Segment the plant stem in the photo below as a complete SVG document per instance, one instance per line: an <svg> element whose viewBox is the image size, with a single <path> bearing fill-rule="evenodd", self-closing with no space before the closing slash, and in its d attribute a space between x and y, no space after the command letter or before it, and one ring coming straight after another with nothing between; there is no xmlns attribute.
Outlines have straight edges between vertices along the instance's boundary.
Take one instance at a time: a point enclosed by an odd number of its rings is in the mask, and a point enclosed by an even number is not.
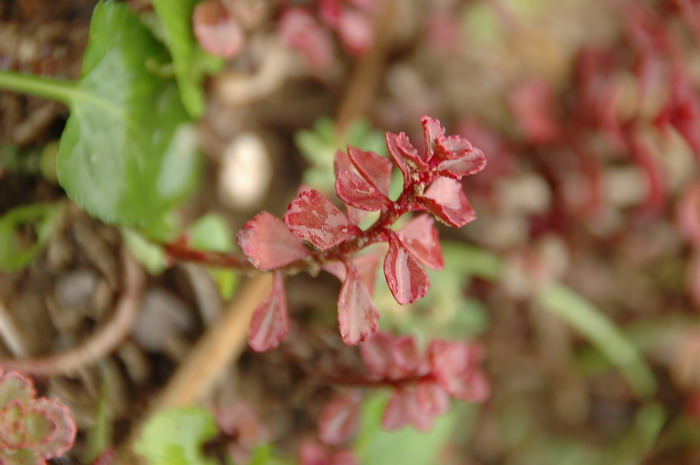
<svg viewBox="0 0 700 465"><path fill-rule="evenodd" d="M0 71L0 89L17 92L60 102L69 106L75 97L75 86L74 82L52 78L41 77L35 75L25 74L9 71Z"/></svg>

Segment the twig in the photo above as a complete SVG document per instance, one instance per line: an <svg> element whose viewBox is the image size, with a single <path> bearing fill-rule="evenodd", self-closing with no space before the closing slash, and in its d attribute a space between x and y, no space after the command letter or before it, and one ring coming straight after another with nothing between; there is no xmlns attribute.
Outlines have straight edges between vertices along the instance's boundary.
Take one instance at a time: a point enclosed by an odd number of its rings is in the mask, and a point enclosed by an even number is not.
<svg viewBox="0 0 700 465"><path fill-rule="evenodd" d="M169 257L175 260L205 264L211 266L234 269L241 271L256 271L253 265L244 257L238 254L196 250L189 247L181 242L165 243L164 248Z"/></svg>
<svg viewBox="0 0 700 465"><path fill-rule="evenodd" d="M128 335L136 320L140 306L145 279L144 271L129 253L124 249L122 253L123 271L123 292L115 307L113 318L78 346L61 353L42 357L22 359L0 359L0 367L7 369L14 369L30 375L48 376L64 374L74 372L97 361L112 352L121 341Z"/></svg>
<svg viewBox="0 0 700 465"><path fill-rule="evenodd" d="M17 326L13 316L7 308L2 300L0 300L0 337L5 343L7 347L14 356L22 357L28 355L27 345L20 330Z"/></svg>
<svg viewBox="0 0 700 465"><path fill-rule="evenodd" d="M257 275L249 280L241 291L228 307L218 322L209 328L191 351L162 392L150 407L150 413L144 416L143 422L135 427L118 455L118 460L114 465L135 463L139 460L132 455L131 448L140 433L141 427L153 414L164 409L195 404L211 386L224 369L242 353L246 345L249 322L254 310L269 292L272 286L272 276L268 273Z"/></svg>
<svg viewBox="0 0 700 465"><path fill-rule="evenodd" d="M385 56L392 31L391 23L394 13L396 0L382 0L379 4L374 26L375 37L372 47L360 58L337 115L336 121L339 134L343 134L349 124L357 118L367 113L373 101L376 90L383 72Z"/></svg>

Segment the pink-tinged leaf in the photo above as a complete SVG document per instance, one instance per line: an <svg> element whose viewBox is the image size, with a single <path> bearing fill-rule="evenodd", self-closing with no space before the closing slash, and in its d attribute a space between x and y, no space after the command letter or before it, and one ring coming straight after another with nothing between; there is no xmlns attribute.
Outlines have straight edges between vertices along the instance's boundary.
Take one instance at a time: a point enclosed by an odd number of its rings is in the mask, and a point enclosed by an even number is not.
<svg viewBox="0 0 700 465"><path fill-rule="evenodd" d="M272 289L263 302L256 308L251 319L250 328L248 338L249 344L253 350L260 352L266 351L277 347L286 336L288 332L288 314L286 298L282 274L277 271L274 276Z"/></svg>
<svg viewBox="0 0 700 465"><path fill-rule="evenodd" d="M360 345L360 353L363 361L369 372L381 378L388 378L390 369L393 364L392 357L390 351L391 344L393 339L387 332L377 332L366 341Z"/></svg>
<svg viewBox="0 0 700 465"><path fill-rule="evenodd" d="M388 195L391 179L392 165L391 161L387 158L370 151L364 151L348 145L348 156L355 167L364 178L378 189L384 196Z"/></svg>
<svg viewBox="0 0 700 465"><path fill-rule="evenodd" d="M40 442L31 447L41 456L46 459L62 456L72 447L75 441L77 430L69 409L58 400L54 399L41 398L33 402L31 406L26 419L29 431L34 434L40 430L43 424L44 432L51 432L42 438Z"/></svg>
<svg viewBox="0 0 700 465"><path fill-rule="evenodd" d="M420 200L426 208L434 214L440 220L448 225L456 227L460 227L476 219L476 215L463 191L461 183L456 180L441 176L432 182Z"/></svg>
<svg viewBox="0 0 700 465"><path fill-rule="evenodd" d="M25 417L28 409L22 401L18 400L14 400L7 403L4 408L0 410L0 443L2 443L4 448L15 449L23 448L29 446L29 437L24 422Z"/></svg>
<svg viewBox="0 0 700 465"><path fill-rule="evenodd" d="M450 397L448 392L441 386L433 381L427 380L421 380L416 387L418 406L421 411L428 415L440 415L444 413L449 409L450 403Z"/></svg>
<svg viewBox="0 0 700 465"><path fill-rule="evenodd" d="M323 22L332 27L334 27L338 25L341 19L343 11L342 6L342 0L319 0L318 5L319 15Z"/></svg>
<svg viewBox="0 0 700 465"><path fill-rule="evenodd" d="M372 19L368 14L355 10L345 9L337 26L337 30L344 48L353 55L360 55L366 52L372 44L374 39L374 31Z"/></svg>
<svg viewBox="0 0 700 465"><path fill-rule="evenodd" d="M329 66L333 58L333 40L329 32L317 22L311 14L302 8L287 8L280 19L278 30L282 42L287 46L303 54L312 68L317 69L323 69Z"/></svg>
<svg viewBox="0 0 700 465"><path fill-rule="evenodd" d="M434 226L434 219L428 215L419 215L413 219L400 230L397 233L401 241L411 253L427 267L436 270L440 270L444 268L444 263L438 231Z"/></svg>
<svg viewBox="0 0 700 465"><path fill-rule="evenodd" d="M302 241L294 235L284 223L267 212L261 212L248 222L237 235L238 242L243 252L254 266L261 270L271 270L305 258L309 255L309 251Z"/></svg>
<svg viewBox="0 0 700 465"><path fill-rule="evenodd" d="M360 229L355 225L333 204L316 190L303 190L290 205L284 217L285 222L294 235L309 242L321 250L327 250L352 237L361 233Z"/></svg>
<svg viewBox="0 0 700 465"><path fill-rule="evenodd" d="M480 369L481 351L479 347L461 342L438 341L432 342L428 349L428 357L436 380L450 395L467 402L477 402L485 400L489 394L489 385Z"/></svg>
<svg viewBox="0 0 700 465"><path fill-rule="evenodd" d="M421 123L423 127L425 148L425 159L429 161L434 156L435 144L438 139L444 137L445 129L438 120L424 115L421 119Z"/></svg>
<svg viewBox="0 0 700 465"><path fill-rule="evenodd" d="M242 29L235 18L231 15L228 9L222 4L221 0L204 0L196 5L193 14L194 33L203 49L213 55L230 58L238 54L243 46L245 38Z"/></svg>
<svg viewBox="0 0 700 465"><path fill-rule="evenodd" d="M365 340L373 333L377 331L379 315L369 291L351 262L345 262L347 273L339 295L338 304L338 316L340 332L344 342L349 345L353 345Z"/></svg>
<svg viewBox="0 0 700 465"><path fill-rule="evenodd" d="M389 248L384 261L384 272L387 283L394 297L398 303L404 305L415 301L425 296L430 288L430 282L427 274L413 254L405 247L395 233L389 231Z"/></svg>
<svg viewBox="0 0 700 465"><path fill-rule="evenodd" d="M402 336L397 338L393 338L389 347L392 364L389 368L389 374L390 378L396 379L408 376L414 374L418 368L421 362L421 358L414 338L410 336Z"/></svg>
<svg viewBox="0 0 700 465"><path fill-rule="evenodd" d="M486 158L481 150L473 148L464 153L461 157L452 159L447 159L439 163L435 168L438 174L442 176L446 176L457 179L474 174L484 169L487 163Z"/></svg>
<svg viewBox="0 0 700 465"><path fill-rule="evenodd" d="M334 162L334 174L337 176L340 170L347 170L352 171L354 170L354 166L350 158L346 152L341 150L337 150L335 155Z"/></svg>
<svg viewBox="0 0 700 465"><path fill-rule="evenodd" d="M375 254L366 254L353 259L352 262L371 295L373 295L375 286L377 269L378 269L379 259ZM335 261L324 264L323 269L337 277L341 282L345 281L347 273L345 265L340 261Z"/></svg>
<svg viewBox="0 0 700 465"><path fill-rule="evenodd" d="M329 445L339 445L349 440L356 432L358 427L361 397L359 391L353 391L336 398L325 407L319 419L318 425L319 429L318 436L321 441Z"/></svg>
<svg viewBox="0 0 700 465"><path fill-rule="evenodd" d="M392 202L374 186L354 172L347 170L341 169L336 178L335 186L337 195L342 201L348 205L362 210L371 211L380 210Z"/></svg>
<svg viewBox="0 0 700 465"><path fill-rule="evenodd" d="M31 381L21 374L15 371L12 371L4 373L0 372L0 410L11 401L14 400L18 400L23 402L27 402L36 396L36 391Z"/></svg>
<svg viewBox="0 0 700 465"><path fill-rule="evenodd" d="M402 174L404 179L403 185L405 187L409 185L411 181L411 177L412 169L399 149L399 138L403 133L397 135L392 133L387 132L385 136L387 149L395 164L398 167Z"/></svg>
<svg viewBox="0 0 700 465"><path fill-rule="evenodd" d="M310 441L305 441L301 446L299 452L299 465L358 465L358 461L352 452L344 450L334 452L330 452L320 445Z"/></svg>
<svg viewBox="0 0 700 465"><path fill-rule="evenodd" d="M385 430L394 431L410 424L420 431L427 431L431 429L434 421L434 415L424 413L420 408L416 390L409 387L409 389L398 389L392 396L387 404L382 420L382 426Z"/></svg>
<svg viewBox="0 0 700 465"><path fill-rule="evenodd" d="M681 234L696 247L700 247L700 182L696 181L686 188L682 195L678 204L677 213L677 221Z"/></svg>

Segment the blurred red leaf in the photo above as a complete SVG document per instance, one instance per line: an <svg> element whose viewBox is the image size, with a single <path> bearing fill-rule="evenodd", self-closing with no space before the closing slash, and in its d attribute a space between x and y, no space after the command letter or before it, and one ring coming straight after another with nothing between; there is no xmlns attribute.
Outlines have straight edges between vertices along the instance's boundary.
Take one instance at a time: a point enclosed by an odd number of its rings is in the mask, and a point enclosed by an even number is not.
<svg viewBox="0 0 700 465"><path fill-rule="evenodd" d="M329 445L338 445L349 440L354 435L358 428L361 396L358 391L353 391L337 397L325 407L319 419L319 431L318 435L320 440Z"/></svg>
<svg viewBox="0 0 700 465"><path fill-rule="evenodd" d="M335 186L338 197L346 204L359 209L369 211L375 211L391 204L389 198L384 195L373 185L352 171L341 169L337 174Z"/></svg>
<svg viewBox="0 0 700 465"><path fill-rule="evenodd" d="M461 342L449 342L438 340L432 342L428 349L428 357L432 368L432 372L439 384L451 395L466 402L477 402L486 399L489 394L489 387L479 365L482 353L478 347Z"/></svg>
<svg viewBox="0 0 700 465"><path fill-rule="evenodd" d="M245 40L244 34L235 17L232 16L221 0L204 0L196 5L193 13L194 33L203 49L213 55L229 58L238 54L242 48Z"/></svg>
<svg viewBox="0 0 700 465"><path fill-rule="evenodd" d="M251 319L248 338L249 344L254 351L262 352L277 347L286 336L288 332L288 314L287 305L282 274L279 272L275 272L271 291L261 304L256 308Z"/></svg>

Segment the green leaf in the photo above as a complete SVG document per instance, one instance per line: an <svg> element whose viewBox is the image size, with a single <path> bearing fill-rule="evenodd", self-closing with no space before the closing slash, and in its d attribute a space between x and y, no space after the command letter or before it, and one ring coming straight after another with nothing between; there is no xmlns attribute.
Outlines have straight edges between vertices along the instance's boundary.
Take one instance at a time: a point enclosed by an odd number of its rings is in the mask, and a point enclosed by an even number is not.
<svg viewBox="0 0 700 465"><path fill-rule="evenodd" d="M636 346L632 344L607 316L584 299L563 285L553 285L539 292L536 299L545 309L559 316L576 330L589 339L594 346L619 368L627 379L630 385L639 397L648 398L653 395L656 389L656 381L649 367L641 356Z"/></svg>
<svg viewBox="0 0 700 465"><path fill-rule="evenodd" d="M149 241L139 233L125 228L126 229L122 229L122 234L125 244L136 259L140 263L152 274L160 274L167 266L167 258L164 250L160 246Z"/></svg>
<svg viewBox="0 0 700 465"><path fill-rule="evenodd" d="M62 136L57 168L59 181L73 200L93 215L105 221L126 225L135 225L161 215L183 199L194 186L198 169L195 128L185 124L187 115L182 106L174 83L148 72L148 62L167 61L167 53L125 4L108 1L99 4L94 11L84 63L83 77L72 89L64 91L70 101L71 113Z"/></svg>
<svg viewBox="0 0 700 465"><path fill-rule="evenodd" d="M43 249L59 222L62 209L60 204L34 204L15 208L0 218L0 270L7 271L13 271L23 268L33 261ZM37 238L30 244L24 244L20 242L20 238L26 236L21 230L26 227L33 228L33 235Z"/></svg>
<svg viewBox="0 0 700 465"><path fill-rule="evenodd" d="M381 429L381 419L386 405L387 399L385 395L373 395L366 400L362 408L360 432L355 445L355 451L361 464L404 465L433 465L440 462L439 457L440 453L452 436L457 420L456 412L453 408L447 414L437 418L433 427L429 432L421 432L409 427L404 428L398 431L388 432Z"/></svg>
<svg viewBox="0 0 700 465"><path fill-rule="evenodd" d="M205 107L205 97L202 85L206 69L211 67L207 62L215 59L202 50L193 34L192 23L193 10L199 0L153 0L153 5L157 14L160 19L167 46L172 56L178 85L182 101L189 114L193 117L200 117ZM222 65L224 60L216 59Z"/></svg>
<svg viewBox="0 0 700 465"><path fill-rule="evenodd" d="M189 238L189 244L196 249L219 252L230 252L234 249L233 234L225 220L219 215L213 213L209 213L201 217L194 223L190 226L188 234ZM238 282L237 275L233 270L220 268L210 268L208 270L218 287L221 295L224 299L228 299L232 296Z"/></svg>
<svg viewBox="0 0 700 465"><path fill-rule="evenodd" d="M213 415L206 410L198 407L186 407L166 410L156 414L149 419L143 429L140 437L135 444L134 448L135 452L145 457L149 465L216 465L215 461L205 456L202 451L203 444L214 437L217 433L217 427Z"/></svg>
<svg viewBox="0 0 700 465"><path fill-rule="evenodd" d="M233 237L233 233L222 216L212 213L208 213L199 218L196 222L191 225L189 229L189 244L194 248L211 251L222 252L231 252L234 246Z"/></svg>

